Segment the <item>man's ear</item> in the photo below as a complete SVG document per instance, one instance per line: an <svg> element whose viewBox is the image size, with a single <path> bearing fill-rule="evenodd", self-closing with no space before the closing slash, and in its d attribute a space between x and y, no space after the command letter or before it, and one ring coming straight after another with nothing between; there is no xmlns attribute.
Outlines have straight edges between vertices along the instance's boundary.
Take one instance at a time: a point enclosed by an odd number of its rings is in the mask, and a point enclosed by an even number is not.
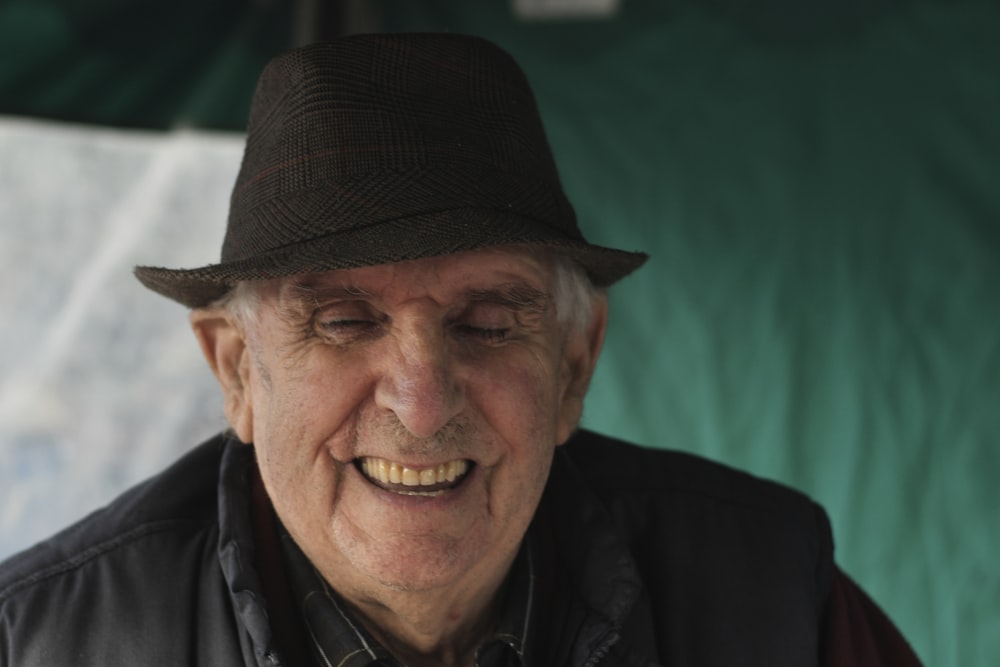
<svg viewBox="0 0 1000 667"><path fill-rule="evenodd" d="M190 321L203 353L223 392L225 414L230 425L240 440L246 443L253 442L253 425L250 383L250 362L245 333L230 314L218 309L195 309L190 316Z"/></svg>
<svg viewBox="0 0 1000 667"><path fill-rule="evenodd" d="M566 341L561 368L563 392L559 412L557 443L562 444L572 435L582 416L584 399L589 387L590 381L603 345L607 323L608 311L606 295L602 292L595 296L592 301L592 312L589 324L583 331L570 333Z"/></svg>

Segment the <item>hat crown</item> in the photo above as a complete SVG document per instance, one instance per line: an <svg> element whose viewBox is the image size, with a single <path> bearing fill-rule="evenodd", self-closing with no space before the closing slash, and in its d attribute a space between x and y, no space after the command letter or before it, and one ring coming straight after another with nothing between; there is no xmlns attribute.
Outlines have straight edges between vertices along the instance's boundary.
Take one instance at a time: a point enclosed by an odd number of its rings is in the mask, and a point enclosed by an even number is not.
<svg viewBox="0 0 1000 667"><path fill-rule="evenodd" d="M488 41L471 36L410 34L360 35L292 50L270 62L260 77L251 110L244 158L231 200L230 217L222 255L223 261L240 260L307 240L388 221L452 210L484 209L515 213L541 223L568 240L581 240L571 205L564 195L530 86L518 65L507 53Z"/></svg>
<svg viewBox="0 0 1000 667"><path fill-rule="evenodd" d="M393 35L358 35L295 49L273 59L260 76L252 103L243 162L233 191L221 263L190 269L138 266L134 273L147 287L195 309L215 302L239 282L399 262L499 246L524 245L557 249L582 266L596 286L610 285L642 264L647 256L589 244L580 233L573 210L564 194L529 84L513 58L494 44L475 36L404 33Z"/></svg>

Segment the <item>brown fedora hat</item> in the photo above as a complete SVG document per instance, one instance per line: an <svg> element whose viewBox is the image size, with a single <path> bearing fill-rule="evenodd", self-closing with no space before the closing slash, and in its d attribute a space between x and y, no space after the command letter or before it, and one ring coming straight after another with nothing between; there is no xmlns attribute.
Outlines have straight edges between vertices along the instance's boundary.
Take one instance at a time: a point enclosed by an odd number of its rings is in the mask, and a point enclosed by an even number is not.
<svg viewBox="0 0 1000 667"><path fill-rule="evenodd" d="M262 73L253 97L242 165L234 187L220 263L195 269L135 268L136 277L149 288L193 308L206 306L241 281L390 263L503 245L526 244L557 248L581 263L595 284L606 287L642 265L647 255L591 245L580 234L573 209L564 195L529 84L512 57L492 43L472 36L405 33L392 35L357 35L292 50L271 61Z"/></svg>

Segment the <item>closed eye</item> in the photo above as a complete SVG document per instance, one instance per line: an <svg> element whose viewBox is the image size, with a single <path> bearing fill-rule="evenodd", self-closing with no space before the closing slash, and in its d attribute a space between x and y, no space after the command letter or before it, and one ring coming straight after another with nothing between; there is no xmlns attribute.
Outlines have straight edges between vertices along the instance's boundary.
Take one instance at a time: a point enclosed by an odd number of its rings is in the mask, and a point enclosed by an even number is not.
<svg viewBox="0 0 1000 667"><path fill-rule="evenodd" d="M322 338L334 344L346 344L370 339L378 335L382 325L377 321L365 319L337 318L318 319L314 326L317 334Z"/></svg>
<svg viewBox="0 0 1000 667"><path fill-rule="evenodd" d="M462 335L468 336L483 340L490 343L496 343L501 342L507 338L510 332L510 328L486 328L467 325L456 325L455 329Z"/></svg>
<svg viewBox="0 0 1000 667"><path fill-rule="evenodd" d="M322 329L328 331L360 331L379 326L377 322L368 320L348 319L334 319L318 322L318 326Z"/></svg>

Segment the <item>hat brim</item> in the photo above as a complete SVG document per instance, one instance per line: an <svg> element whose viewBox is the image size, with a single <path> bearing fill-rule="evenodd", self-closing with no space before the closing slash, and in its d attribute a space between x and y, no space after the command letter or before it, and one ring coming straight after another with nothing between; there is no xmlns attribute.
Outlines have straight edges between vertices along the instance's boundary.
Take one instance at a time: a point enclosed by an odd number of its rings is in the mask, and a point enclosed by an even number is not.
<svg viewBox="0 0 1000 667"><path fill-rule="evenodd" d="M550 247L570 257L584 268L593 283L599 287L609 286L640 267L648 257L645 253L612 249L569 238L535 221L516 214L496 210L462 209L417 215L338 232L296 243L254 256L191 269L174 269L138 265L133 273L147 288L191 308L204 308L222 297L239 282L386 264L494 247L521 245Z"/></svg>

